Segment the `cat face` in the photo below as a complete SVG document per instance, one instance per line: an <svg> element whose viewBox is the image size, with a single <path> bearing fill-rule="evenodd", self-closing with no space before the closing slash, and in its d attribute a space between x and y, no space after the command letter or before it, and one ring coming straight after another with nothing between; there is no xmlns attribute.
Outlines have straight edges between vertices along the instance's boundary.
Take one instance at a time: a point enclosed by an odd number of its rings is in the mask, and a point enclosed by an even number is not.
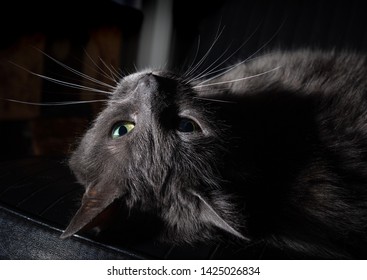
<svg viewBox="0 0 367 280"><path fill-rule="evenodd" d="M243 238L236 228L232 214L235 210L229 202L230 198L221 187L223 180L221 171L225 162L226 148L222 137L225 131L207 108L207 103L199 98L191 86L170 73L158 72L142 72L125 77L112 95L107 105L86 134L70 159L70 166L79 181L86 189L81 206L62 236L67 237L83 228L108 207L114 200L120 200L126 207L154 213L163 221L169 240L190 242L208 237L213 228L219 228L237 236Z"/></svg>

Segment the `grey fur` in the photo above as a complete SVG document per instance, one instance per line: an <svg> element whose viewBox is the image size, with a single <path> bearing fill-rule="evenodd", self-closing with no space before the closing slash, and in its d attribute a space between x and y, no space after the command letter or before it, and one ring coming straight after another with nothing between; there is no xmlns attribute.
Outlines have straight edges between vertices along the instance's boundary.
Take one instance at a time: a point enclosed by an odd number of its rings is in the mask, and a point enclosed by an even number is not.
<svg viewBox="0 0 367 280"><path fill-rule="evenodd" d="M166 240L170 242L192 242L214 238L223 230L246 244L260 239L285 250L293 250L309 256L345 257L364 256L367 248L366 228L367 222L367 65L365 56L348 52L328 52L301 50L293 52L276 51L237 66L215 79L196 81L195 77L185 78L163 71L146 71L125 77L111 96L108 104L88 131L70 159L70 166L89 195L84 197L84 201L103 201L95 204L97 214L113 201L119 200L127 207L153 213L163 221ZM131 132L117 139L111 139L111 130L119 121L130 121L136 125ZM67 237L79 230L95 215L77 214L63 236ZM190 119L196 123L194 131L179 131L178 124L182 119Z"/></svg>

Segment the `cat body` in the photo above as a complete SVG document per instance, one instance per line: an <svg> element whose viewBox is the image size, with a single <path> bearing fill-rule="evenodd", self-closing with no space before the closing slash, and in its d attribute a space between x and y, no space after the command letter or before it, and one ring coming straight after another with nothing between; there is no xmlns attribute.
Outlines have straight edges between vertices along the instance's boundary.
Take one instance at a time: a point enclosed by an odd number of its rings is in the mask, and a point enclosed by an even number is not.
<svg viewBox="0 0 367 280"><path fill-rule="evenodd" d="M263 241L284 251L296 252L305 257L340 258L363 258L367 249L367 64L364 56L347 52L328 52L301 50L287 52L275 51L237 65L221 75L205 80L182 76L163 71L145 71L124 77L111 95L106 107L86 133L70 160L70 166L78 179L86 188L81 206L62 236L67 237L80 230L90 223L116 200L127 208L152 213L163 222L162 236L165 241L177 243L191 243L201 240L210 240L223 235L245 246L254 242Z"/></svg>

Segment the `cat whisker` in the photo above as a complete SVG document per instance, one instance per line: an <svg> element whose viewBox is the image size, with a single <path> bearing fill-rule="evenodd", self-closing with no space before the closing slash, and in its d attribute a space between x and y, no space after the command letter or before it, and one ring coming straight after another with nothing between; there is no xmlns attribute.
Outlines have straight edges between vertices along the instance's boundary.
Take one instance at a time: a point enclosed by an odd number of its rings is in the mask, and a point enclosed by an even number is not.
<svg viewBox="0 0 367 280"><path fill-rule="evenodd" d="M187 84L191 83L191 82L199 79L206 76L208 72L206 72L226 54L230 47L230 44L225 50L217 59L201 72L197 75L194 77L190 79L186 82ZM217 66L213 68L214 69L218 68L217 67Z"/></svg>
<svg viewBox="0 0 367 280"><path fill-rule="evenodd" d="M110 77L108 74L105 75L109 76L111 80L115 82L115 84L117 84L119 79L122 77L120 77L113 71L111 67L113 66L108 66L104 60L100 57L99 58L99 59L103 65L107 68L110 73Z"/></svg>
<svg viewBox="0 0 367 280"><path fill-rule="evenodd" d="M267 71L260 73L249 76L244 77L242 78L230 80L228 81L224 81L207 84L199 84L195 86L192 87L195 88L199 88L216 85L224 84L233 83L249 79L257 77L264 75L265 75L274 71L278 70L281 66L277 66L279 67L276 67Z"/></svg>
<svg viewBox="0 0 367 280"><path fill-rule="evenodd" d="M43 75L35 73L31 73L41 78L57 84L71 88L82 90L84 90L96 93L107 94L111 94L111 91L107 91L94 88L81 85L73 83L67 82L53 78Z"/></svg>
<svg viewBox="0 0 367 280"><path fill-rule="evenodd" d="M190 71L190 68L191 70L197 58L199 52L201 40L200 34L198 37L198 41L196 51L193 59L191 63L188 68L188 70L183 73L183 76L187 76L188 75L188 71Z"/></svg>
<svg viewBox="0 0 367 280"><path fill-rule="evenodd" d="M25 68L11 61L9 61L9 62L18 67L26 71L31 74L51 82L64 86L77 89L84 90L96 93L107 94L111 94L111 91L107 91L94 88L85 86L78 84L73 83L60 80L40 74L36 73Z"/></svg>
<svg viewBox="0 0 367 280"><path fill-rule="evenodd" d="M111 70L103 60L99 56L99 59L107 69L111 72L111 76L103 69L98 65L88 53L86 50L84 50L85 54L97 69L99 70L102 75L103 76L109 80L110 80L116 84L117 84L117 82L115 76L113 75Z"/></svg>
<svg viewBox="0 0 367 280"><path fill-rule="evenodd" d="M208 82L219 77L220 77L236 68L237 67L255 58L248 59L248 58L246 59L241 61L233 65L228 66L216 71L215 71L210 74L213 74L219 72L221 72L220 73L197 84L198 85L200 85Z"/></svg>
<svg viewBox="0 0 367 280"><path fill-rule="evenodd" d="M267 46L270 44L279 33L283 26L285 22L285 20L284 20L275 32L270 38L270 39L263 44L260 48L248 57L247 58L247 59L251 59L252 58Z"/></svg>
<svg viewBox="0 0 367 280"><path fill-rule="evenodd" d="M95 83L108 88L115 89L115 86L110 85L92 77L81 72L72 68L73 67L68 66L65 64L57 60L51 56L47 54L41 50L39 50L41 53L53 61L57 64L75 74L79 76ZM115 82L114 79L113 81Z"/></svg>
<svg viewBox="0 0 367 280"><path fill-rule="evenodd" d="M217 70L218 68L228 61L244 47L254 35L256 33L260 26L260 24L258 24L258 25L248 38L229 56L227 58L212 69L209 71L205 73L206 70L210 69L210 67L220 59L227 51L229 47L223 53L219 58L206 69L202 72L204 74L200 74L193 78L194 79L189 80L189 83L195 81L199 80L205 77L213 74L219 72L223 71L229 69L227 68L233 69L233 65Z"/></svg>
<svg viewBox="0 0 367 280"><path fill-rule="evenodd" d="M93 103L106 102L109 100L107 99L94 100L80 101L70 101L50 102L30 102L12 99L5 98L1 98L4 100L10 102L28 105L41 106L56 106L75 105Z"/></svg>
<svg viewBox="0 0 367 280"><path fill-rule="evenodd" d="M189 83L194 82L198 80L200 80L205 77L211 75L215 74L219 72L220 74L217 75L212 77L212 78L205 80L206 83L208 81L214 79L217 77L219 77L233 69L243 63L243 61L240 62L240 63L233 65L231 65L224 67L223 68L212 71L190 80Z"/></svg>
<svg viewBox="0 0 367 280"><path fill-rule="evenodd" d="M245 59L234 65L227 70L206 80L201 82L196 86L206 83L223 75L229 72L235 68L249 61L254 58L255 55L257 54L267 46L279 33L285 22L284 20L279 27L271 37L268 41L267 41L258 49L248 57ZM254 33L253 32L251 36L253 36ZM256 27L259 28L259 27L260 26ZM245 41L244 45L246 43ZM239 47L242 48L242 47L243 46Z"/></svg>
<svg viewBox="0 0 367 280"><path fill-rule="evenodd" d="M113 71L114 74L115 72L115 78L117 78L117 83L122 79L124 75L123 74L119 69L117 69L112 65L110 65L110 67Z"/></svg>
<svg viewBox="0 0 367 280"><path fill-rule="evenodd" d="M212 44L208 50L200 60L193 68L183 75L185 77L190 75L196 71L203 63L206 59L212 50L215 45L218 41L225 28L225 26L224 26L219 33L219 35L217 31L217 33L214 40ZM219 32L219 29L218 30Z"/></svg>
<svg viewBox="0 0 367 280"><path fill-rule="evenodd" d="M238 102L226 100L215 99L202 97L194 97L194 99L207 101L221 103L229 103L234 104Z"/></svg>

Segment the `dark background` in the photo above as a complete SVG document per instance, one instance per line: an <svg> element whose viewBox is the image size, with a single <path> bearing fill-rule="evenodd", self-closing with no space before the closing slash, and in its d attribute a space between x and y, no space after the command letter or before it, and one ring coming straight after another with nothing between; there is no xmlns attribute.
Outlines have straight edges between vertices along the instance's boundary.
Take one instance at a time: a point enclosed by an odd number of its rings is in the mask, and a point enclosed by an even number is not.
<svg viewBox="0 0 367 280"><path fill-rule="evenodd" d="M67 156L76 139L81 135L95 116L102 108L101 104L46 107L11 103L2 98L14 99L31 102L52 102L59 101L100 99L101 95L93 95L85 91L68 88L44 80L14 65L14 63L30 71L62 80L86 85L85 79L73 74L48 58L43 53L50 55L65 64L98 79L108 82L101 72L109 70L105 66L125 72L133 71L142 52L149 52L151 45L145 41L142 45L143 28L147 18L165 4L170 6L171 31L168 47L169 68L180 71L194 62L197 48L196 62L202 58L214 42L217 34L221 34L198 71L205 69L213 63L217 65L226 60L222 67L248 57L255 57L268 50L276 48L291 49L307 47L327 49L347 49L365 52L367 47L367 20L364 1L353 0L347 1L306 1L234 0L171 1L167 0L125 1L121 0L87 1L68 0L60 1L1 1L0 8L0 132L1 137L0 152L0 159L10 159L34 156ZM142 61L138 67L147 67L150 61Z"/></svg>

